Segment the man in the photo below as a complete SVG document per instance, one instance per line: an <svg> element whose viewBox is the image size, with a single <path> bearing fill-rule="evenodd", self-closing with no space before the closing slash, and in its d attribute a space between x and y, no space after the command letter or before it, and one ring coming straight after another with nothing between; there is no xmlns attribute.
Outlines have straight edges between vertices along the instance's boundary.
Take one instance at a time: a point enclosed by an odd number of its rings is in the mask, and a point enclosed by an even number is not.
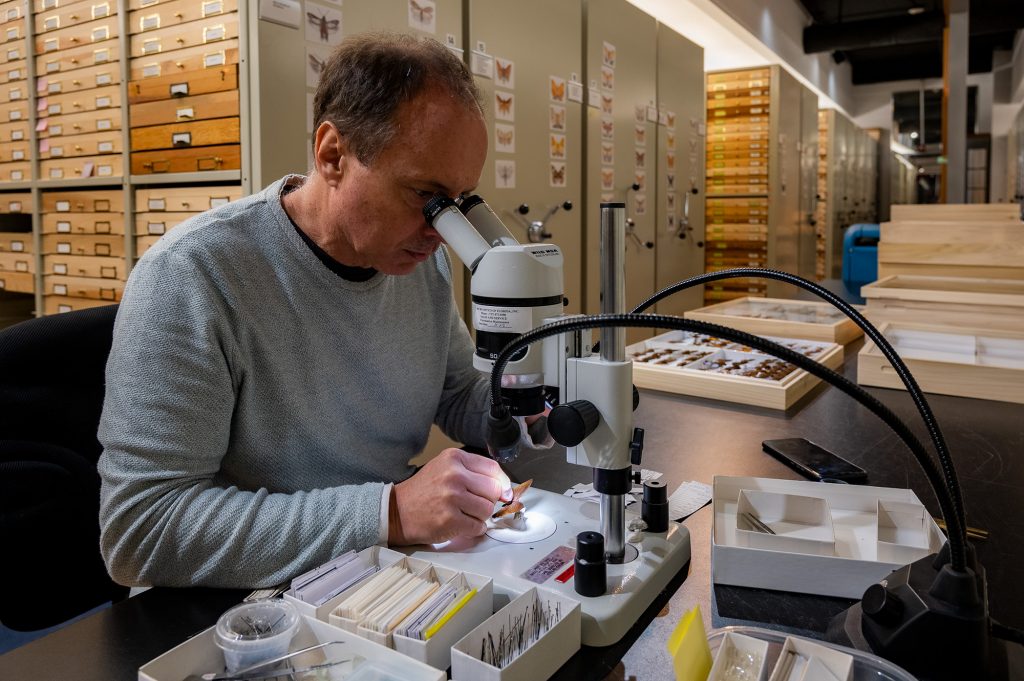
<svg viewBox="0 0 1024 681"><path fill-rule="evenodd" d="M436 192L455 197L474 188L485 160L488 137L475 86L467 68L438 43L393 34L351 38L327 61L315 98L315 168L309 177L287 176L260 193L199 216L171 232L143 257L129 279L116 323L101 427L101 549L112 577L120 583L150 585L264 586L280 583L347 550L384 542L406 545L481 534L497 499L510 497L510 484L495 462L454 449L445 450L411 478L408 459L424 448L432 422L457 441L482 444L487 402L487 382L472 366L472 341L453 304L450 262L437 232L425 222L420 209Z"/></svg>

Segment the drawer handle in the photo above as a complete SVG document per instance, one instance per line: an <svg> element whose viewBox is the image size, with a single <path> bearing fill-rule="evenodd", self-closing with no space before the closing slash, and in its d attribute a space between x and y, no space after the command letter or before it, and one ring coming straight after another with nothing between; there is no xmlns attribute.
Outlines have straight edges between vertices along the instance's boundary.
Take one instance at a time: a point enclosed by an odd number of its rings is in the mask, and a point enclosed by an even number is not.
<svg viewBox="0 0 1024 681"><path fill-rule="evenodd" d="M154 173L161 173L169 171L170 163L166 160L160 160L156 161L143 163L143 167L150 170Z"/></svg>
<svg viewBox="0 0 1024 681"><path fill-rule="evenodd" d="M73 129L77 130L81 130L81 126L78 124L73 124Z"/></svg>
<svg viewBox="0 0 1024 681"><path fill-rule="evenodd" d="M185 66L183 62L176 62L175 65L177 68L181 69L185 68Z"/></svg>
<svg viewBox="0 0 1024 681"><path fill-rule="evenodd" d="M181 132L179 133L172 133L171 140L172 146L176 148L181 147L187 147L192 145L191 137L191 133L187 132Z"/></svg>
<svg viewBox="0 0 1024 681"><path fill-rule="evenodd" d="M189 209L190 207L190 202L186 201L182 201L182 205L185 209Z"/></svg>
<svg viewBox="0 0 1024 681"><path fill-rule="evenodd" d="M80 103L76 102L74 102L73 105L74 108L81 108L82 105Z"/></svg>
<svg viewBox="0 0 1024 681"><path fill-rule="evenodd" d="M179 37L179 38L175 39L178 44L183 44L186 42L184 38Z"/></svg>
<svg viewBox="0 0 1024 681"><path fill-rule="evenodd" d="M174 15L174 17L178 19L182 19L183 18L183 14L180 12L176 12Z"/></svg>
<svg viewBox="0 0 1024 681"><path fill-rule="evenodd" d="M197 170L201 171L214 170L218 167L223 164L223 159L220 157L205 157L197 159Z"/></svg>
<svg viewBox="0 0 1024 681"><path fill-rule="evenodd" d="M73 85L77 86L81 84L82 83L78 80L73 80L72 83Z"/></svg>
<svg viewBox="0 0 1024 681"><path fill-rule="evenodd" d="M79 41L80 40L76 37L71 37L70 40L70 42L74 43L78 43Z"/></svg>
<svg viewBox="0 0 1024 681"><path fill-rule="evenodd" d="M82 151L82 147L79 145L75 145L74 148L75 151Z"/></svg>

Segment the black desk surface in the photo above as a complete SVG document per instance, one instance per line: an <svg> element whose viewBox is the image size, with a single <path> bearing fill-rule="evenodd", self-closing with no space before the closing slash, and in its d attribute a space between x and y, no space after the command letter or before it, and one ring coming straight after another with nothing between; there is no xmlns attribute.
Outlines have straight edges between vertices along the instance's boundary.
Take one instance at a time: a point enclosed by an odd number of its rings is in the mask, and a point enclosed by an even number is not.
<svg viewBox="0 0 1024 681"><path fill-rule="evenodd" d="M792 470L760 451L762 439L804 436L866 468L872 485L912 488L934 514L939 511L924 476L908 451L879 420L834 388L820 385L787 412L645 391L635 421L647 430L644 467L661 471L670 491L688 479L711 483L713 475L741 475L796 479ZM930 395L929 400L953 454L966 499L968 525L989 530L989 540L976 543L978 555L988 574L991 614L1006 625L1024 628L1024 513L1019 499L1024 491L1024 405ZM6 681L108 681L137 679L137 667L214 623L219 614L246 594L242 591L153 589L0 657L0 677ZM780 628L813 635L823 631L830 617L849 606L850 601L735 587L710 587L710 506L684 521L691 534L692 556L686 575L680 574L669 590L618 646L579 653L558 673L558 678L609 678L672 679L665 643L681 614L699 604L707 627L743 623ZM510 468L514 478L533 478L540 487L560 492L577 482L590 482L590 470L566 464L562 452L553 450L525 458ZM910 399L903 391L871 389L927 443L928 439ZM847 348L846 375L854 380L858 341Z"/></svg>

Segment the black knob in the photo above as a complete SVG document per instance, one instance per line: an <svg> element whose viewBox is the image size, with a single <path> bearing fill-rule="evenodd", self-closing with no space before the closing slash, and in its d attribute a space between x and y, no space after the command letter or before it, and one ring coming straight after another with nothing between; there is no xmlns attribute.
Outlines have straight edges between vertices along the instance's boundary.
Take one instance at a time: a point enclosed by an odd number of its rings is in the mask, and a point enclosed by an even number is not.
<svg viewBox="0 0 1024 681"><path fill-rule="evenodd" d="M654 242L648 241L643 244L649 249L653 249L655 245Z"/></svg>
<svg viewBox="0 0 1024 681"><path fill-rule="evenodd" d="M582 596L591 597L603 595L606 590L607 577L603 535L597 532L589 531L578 533L577 539L576 554L574 561L574 590Z"/></svg>
<svg viewBox="0 0 1024 681"><path fill-rule="evenodd" d="M862 598L862 609L864 614L883 624L894 624L900 620L904 607L900 600L879 582L868 587Z"/></svg>
<svg viewBox="0 0 1024 681"><path fill-rule="evenodd" d="M643 484L643 494L641 510L641 516L647 527L647 531L658 533L668 531L669 507L667 495L667 488L664 482L657 480L649 480Z"/></svg>
<svg viewBox="0 0 1024 681"><path fill-rule="evenodd" d="M548 417L548 429L555 441L564 446L570 447L578 445L592 433L598 425L600 420L600 413L593 404L585 400L578 400L556 406L550 413Z"/></svg>
<svg viewBox="0 0 1024 681"><path fill-rule="evenodd" d="M633 431L633 435L629 446L630 460L633 465L641 465L645 430L636 426Z"/></svg>
<svg viewBox="0 0 1024 681"><path fill-rule="evenodd" d="M699 189L696 187L692 187L691 189L691 193L695 195L699 193Z"/></svg>
<svg viewBox="0 0 1024 681"><path fill-rule="evenodd" d="M636 226L635 225L635 221L631 218L627 218L626 221L626 225L630 227Z"/></svg>
<svg viewBox="0 0 1024 681"><path fill-rule="evenodd" d="M571 201L567 200L562 203L562 206L563 210L567 211L571 211L573 208L573 204Z"/></svg>
<svg viewBox="0 0 1024 681"><path fill-rule="evenodd" d="M704 247L704 243L703 241L699 241L695 243L698 247L702 248Z"/></svg>
<svg viewBox="0 0 1024 681"><path fill-rule="evenodd" d="M640 187L639 183L634 182L631 186L630 188L634 191L639 191Z"/></svg>
<svg viewBox="0 0 1024 681"><path fill-rule="evenodd" d="M516 210L521 214L524 215L528 214L530 209L527 203L523 203L518 206Z"/></svg>
<svg viewBox="0 0 1024 681"><path fill-rule="evenodd" d="M686 239L686 232L682 231L681 231L677 233L678 238L682 239Z"/></svg>
<svg viewBox="0 0 1024 681"><path fill-rule="evenodd" d="M640 400L640 395L637 388L634 384L632 387L632 410L635 411L638 407Z"/></svg>

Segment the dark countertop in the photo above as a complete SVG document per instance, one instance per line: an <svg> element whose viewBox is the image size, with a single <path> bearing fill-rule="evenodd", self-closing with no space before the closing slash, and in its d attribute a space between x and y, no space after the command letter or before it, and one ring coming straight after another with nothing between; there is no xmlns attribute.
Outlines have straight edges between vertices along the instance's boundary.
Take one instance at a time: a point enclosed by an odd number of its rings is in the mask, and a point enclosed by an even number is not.
<svg viewBox="0 0 1024 681"><path fill-rule="evenodd" d="M837 390L821 384L786 412L643 390L635 424L646 429L645 468L661 471L670 491L689 479L711 484L714 475L741 475L795 479L797 474L760 450L762 439L803 436L866 468L871 485L912 488L935 515L939 511L922 472L899 440L878 419ZM927 395L955 460L965 496L968 525L989 530L990 538L975 545L980 560L987 570L992 617L1010 626L1024 627L1024 582L1019 578L1024 560L1024 514L1019 500L1024 484L1024 405ZM671 664L664 645L682 613L699 604L707 628L736 624L756 624L820 636L830 618L847 607L851 601L736 587L710 587L711 508L705 507L684 521L691 534L692 558L686 573L678 575L661 601L657 602L618 646L580 651L558 674L557 678L613 678L672 679ZM140 665L214 623L220 613L246 594L242 591L152 589L0 657L0 676L6 681L76 680L95 681L135 680ZM590 470L567 464L560 449L530 455L509 468L517 479L533 478L540 487L560 492L577 482L590 482ZM868 389L909 424L927 446L927 436L909 397L900 390ZM855 379L857 342L847 347L846 376Z"/></svg>

